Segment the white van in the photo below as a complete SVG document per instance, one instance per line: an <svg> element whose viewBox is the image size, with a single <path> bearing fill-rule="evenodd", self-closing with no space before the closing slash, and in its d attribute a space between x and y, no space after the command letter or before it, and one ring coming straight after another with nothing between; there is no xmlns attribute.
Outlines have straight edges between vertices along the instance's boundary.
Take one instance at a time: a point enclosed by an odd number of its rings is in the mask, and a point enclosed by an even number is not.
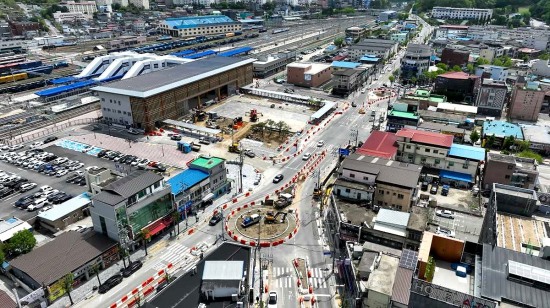
<svg viewBox="0 0 550 308"><path fill-rule="evenodd" d="M32 204L27 207L27 211L33 211L43 207L47 202L47 199L45 198L38 198L40 199L36 199Z"/></svg>

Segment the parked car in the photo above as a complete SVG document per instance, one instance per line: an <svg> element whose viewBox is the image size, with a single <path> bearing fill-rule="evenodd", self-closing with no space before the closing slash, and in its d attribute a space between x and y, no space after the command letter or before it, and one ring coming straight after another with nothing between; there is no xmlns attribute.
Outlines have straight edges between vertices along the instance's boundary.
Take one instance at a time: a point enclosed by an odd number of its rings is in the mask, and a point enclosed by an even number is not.
<svg viewBox="0 0 550 308"><path fill-rule="evenodd" d="M438 190L438 184L432 184L430 191L430 194L437 194Z"/></svg>
<svg viewBox="0 0 550 308"><path fill-rule="evenodd" d="M25 209L34 202L34 199L31 195L30 197L32 198L27 198L18 200L14 205L15 207L19 207L20 208Z"/></svg>
<svg viewBox="0 0 550 308"><path fill-rule="evenodd" d="M182 138L182 136L178 134L173 134L170 138L171 140L180 141Z"/></svg>
<svg viewBox="0 0 550 308"><path fill-rule="evenodd" d="M210 226L214 226L221 221L223 217L221 213L216 213L218 214L213 215L210 220L209 223Z"/></svg>
<svg viewBox="0 0 550 308"><path fill-rule="evenodd" d="M199 143L201 144L208 145L211 143L209 139L210 138L204 137L200 137L199 139Z"/></svg>
<svg viewBox="0 0 550 308"><path fill-rule="evenodd" d="M25 183L21 185L19 189L21 192L25 192L30 190L36 187L37 185L38 184L32 182L30 183Z"/></svg>
<svg viewBox="0 0 550 308"><path fill-rule="evenodd" d="M454 212L449 210L436 210L436 215L440 217L452 219L454 219Z"/></svg>
<svg viewBox="0 0 550 308"><path fill-rule="evenodd" d="M284 177L282 174L278 174L274 177L273 182L274 183L278 183L282 181Z"/></svg>
<svg viewBox="0 0 550 308"><path fill-rule="evenodd" d="M421 187L421 191L427 191L429 186L428 182L422 182Z"/></svg>
<svg viewBox="0 0 550 308"><path fill-rule="evenodd" d="M142 266L142 262L138 260L137 261L133 261L129 266L124 269L122 273L123 277L127 277L131 276L134 272L138 271Z"/></svg>
<svg viewBox="0 0 550 308"><path fill-rule="evenodd" d="M35 199L32 204L31 204L27 207L27 211L34 211L41 208L47 204L47 199L45 198L38 198L40 199Z"/></svg>
<svg viewBox="0 0 550 308"><path fill-rule="evenodd" d="M68 170L64 169L66 170L59 170L56 174L55 176L57 177L61 177L67 174L68 172Z"/></svg>
<svg viewBox="0 0 550 308"><path fill-rule="evenodd" d="M49 143L54 141L58 139L58 138L54 136L49 136L51 137L47 137L44 141L43 143L46 144L44 143Z"/></svg>
<svg viewBox="0 0 550 308"><path fill-rule="evenodd" d="M254 158L256 155L252 150L248 149L247 148L244 152L244 156L245 155L250 158Z"/></svg>
<svg viewBox="0 0 550 308"><path fill-rule="evenodd" d="M269 294L267 306L269 308L277 308L277 301L278 299L277 292L273 291L272 290Z"/></svg>
<svg viewBox="0 0 550 308"><path fill-rule="evenodd" d="M241 224L242 227L245 228L249 227L255 224L260 222L261 218L262 217L258 214L253 214L249 216L246 216L243 220Z"/></svg>
<svg viewBox="0 0 550 308"><path fill-rule="evenodd" d="M104 283L99 286L98 292L101 294L107 293L107 292L115 286L121 283L123 279L123 277L121 274L117 274L104 281Z"/></svg>
<svg viewBox="0 0 550 308"><path fill-rule="evenodd" d="M450 186L448 185L444 185L442 186L441 195L443 196L447 196L449 192L450 188Z"/></svg>
<svg viewBox="0 0 550 308"><path fill-rule="evenodd" d="M441 235L442 235L453 238L455 237L455 232L452 230L442 227L438 226L436 230L436 234Z"/></svg>

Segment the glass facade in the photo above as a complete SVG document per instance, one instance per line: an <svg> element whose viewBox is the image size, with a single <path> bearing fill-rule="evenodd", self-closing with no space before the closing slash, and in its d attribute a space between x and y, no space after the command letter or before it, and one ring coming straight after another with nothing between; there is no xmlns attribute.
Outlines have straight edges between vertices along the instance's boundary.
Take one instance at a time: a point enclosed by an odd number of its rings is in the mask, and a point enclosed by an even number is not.
<svg viewBox="0 0 550 308"><path fill-rule="evenodd" d="M170 194L167 194L139 209L129 215L130 225L134 235L141 231L145 227L154 221L164 217L170 213L173 209L172 202Z"/></svg>

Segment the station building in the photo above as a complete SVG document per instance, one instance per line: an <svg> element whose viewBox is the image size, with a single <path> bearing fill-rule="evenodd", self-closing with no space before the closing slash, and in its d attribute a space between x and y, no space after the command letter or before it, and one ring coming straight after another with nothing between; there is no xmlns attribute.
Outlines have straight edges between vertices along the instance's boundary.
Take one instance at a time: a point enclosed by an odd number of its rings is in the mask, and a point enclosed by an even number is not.
<svg viewBox="0 0 550 308"><path fill-rule="evenodd" d="M217 34L224 34L242 30L242 24L233 20L227 16L221 15L209 15L207 16L184 17L168 18L161 24L159 29L161 33L177 37L187 37L201 35L205 35L205 36Z"/></svg>
<svg viewBox="0 0 550 308"><path fill-rule="evenodd" d="M122 80L93 88L99 96L102 110L105 120L114 123L149 131L161 126L161 122L168 119L177 119L187 114L192 110L211 100L219 100L236 93L239 88L252 83L253 79L253 63L257 59L243 59L224 57L216 57L194 61L163 70Z"/></svg>

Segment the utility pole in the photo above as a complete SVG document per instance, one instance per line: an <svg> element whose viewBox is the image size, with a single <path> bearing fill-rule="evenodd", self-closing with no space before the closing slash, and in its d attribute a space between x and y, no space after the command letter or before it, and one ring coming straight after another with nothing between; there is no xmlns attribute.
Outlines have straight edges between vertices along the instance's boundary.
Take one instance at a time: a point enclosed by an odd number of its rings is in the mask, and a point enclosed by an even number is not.
<svg viewBox="0 0 550 308"><path fill-rule="evenodd" d="M243 174L244 156L244 152L241 144L239 147L239 188L239 193L242 193L243 191Z"/></svg>

